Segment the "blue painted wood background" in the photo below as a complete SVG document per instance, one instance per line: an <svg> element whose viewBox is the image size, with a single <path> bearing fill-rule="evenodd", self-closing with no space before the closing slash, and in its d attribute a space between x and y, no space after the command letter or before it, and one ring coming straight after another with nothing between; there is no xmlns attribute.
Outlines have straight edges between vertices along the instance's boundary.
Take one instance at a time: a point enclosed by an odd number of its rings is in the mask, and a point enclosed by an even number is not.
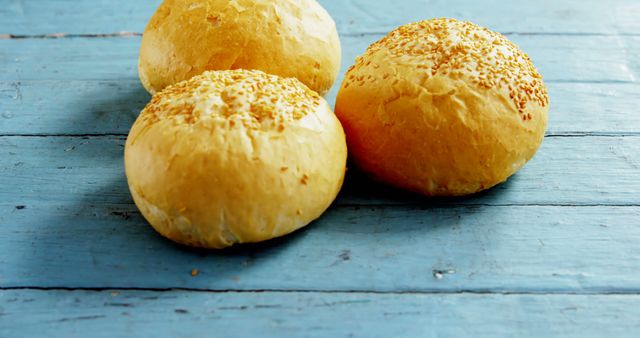
<svg viewBox="0 0 640 338"><path fill-rule="evenodd" d="M0 4L0 324L0 337L41 336L76 337L98 336L347 337L554 337L640 337L640 26L640 2L633 0L605 1L551 1L321 0L336 20L344 47L344 69L371 43L399 24L426 18L447 16L470 20L506 34L532 56L549 86L552 107L548 134L539 155L508 183L477 196L459 199L426 199L372 183L352 169L339 199L322 219L289 237L254 246L236 248L222 253L190 250L160 238L141 218L128 193L122 166L123 143L129 128L149 97L137 81L136 64L140 34L160 0L3 0Z"/></svg>

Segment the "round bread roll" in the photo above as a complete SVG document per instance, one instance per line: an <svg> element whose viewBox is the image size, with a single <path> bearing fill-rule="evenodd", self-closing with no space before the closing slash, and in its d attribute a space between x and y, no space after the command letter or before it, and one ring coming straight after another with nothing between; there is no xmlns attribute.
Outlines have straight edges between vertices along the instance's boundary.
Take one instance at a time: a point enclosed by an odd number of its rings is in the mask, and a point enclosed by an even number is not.
<svg viewBox="0 0 640 338"><path fill-rule="evenodd" d="M352 159L362 170L381 181L430 196L457 196L475 193L497 185L518 171L533 157L543 140L548 118L548 95L541 77L528 56L502 35L470 23L449 19L435 19L406 25L392 32L386 37L372 45L348 72L337 97L336 112L344 127Z"/></svg>
<svg viewBox="0 0 640 338"><path fill-rule="evenodd" d="M152 98L135 123L126 142L125 164L129 187L136 204L150 224L162 235L177 242L195 247L222 248L238 243L259 242L290 233L308 224L320 216L336 198L344 179L347 154L345 135L339 122L324 99L293 78L286 79L256 71L235 70L206 72L189 80L169 87Z"/></svg>
<svg viewBox="0 0 640 338"><path fill-rule="evenodd" d="M341 58L341 47L335 23L328 13L314 0L165 0L151 19L143 34L139 63L139 76L144 87L153 94L172 84L188 79L207 70L253 69L284 77L295 77L315 91L323 95L327 93L335 81L339 71Z"/></svg>

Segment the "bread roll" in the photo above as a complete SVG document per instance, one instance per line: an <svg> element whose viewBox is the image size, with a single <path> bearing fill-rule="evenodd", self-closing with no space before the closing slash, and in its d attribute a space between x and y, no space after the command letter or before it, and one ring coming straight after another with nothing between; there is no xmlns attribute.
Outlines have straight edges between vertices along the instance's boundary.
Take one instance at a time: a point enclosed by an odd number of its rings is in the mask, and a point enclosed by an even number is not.
<svg viewBox="0 0 640 338"><path fill-rule="evenodd" d="M129 187L136 204L150 224L165 237L186 245L207 248L223 248L238 243L258 242L287 234L308 224L320 216L330 205L340 190L344 178L347 153L345 136L342 127L325 100L295 79L286 79L256 71L208 71L189 80L169 87L152 98L135 123L126 142L125 164Z"/></svg>
<svg viewBox="0 0 640 338"><path fill-rule="evenodd" d="M254 69L285 77L295 77L312 89L324 95L332 86L340 69L341 49L335 23L328 13L314 0L165 0L154 14L144 32L139 61L139 76L144 87L153 94L172 84L188 79L207 70Z"/></svg>
<svg viewBox="0 0 640 338"><path fill-rule="evenodd" d="M336 112L345 129L350 153L355 163L366 172L383 182L431 196L456 196L476 193L501 183L520 169L533 157L543 140L548 118L548 95L541 77L528 56L502 35L470 23L449 19L435 19L406 25L399 28L371 46L348 72L337 97Z"/></svg>

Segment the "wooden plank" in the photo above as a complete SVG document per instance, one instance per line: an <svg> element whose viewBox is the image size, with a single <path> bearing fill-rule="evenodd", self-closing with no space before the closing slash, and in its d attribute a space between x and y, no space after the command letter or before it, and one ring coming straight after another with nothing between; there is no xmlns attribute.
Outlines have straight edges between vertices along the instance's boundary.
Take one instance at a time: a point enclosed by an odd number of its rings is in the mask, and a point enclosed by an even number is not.
<svg viewBox="0 0 640 338"><path fill-rule="evenodd" d="M131 1L127 0L105 0L83 1L67 0L43 1L6 0L9 2L0 7L0 15L3 19L0 23L0 34L35 35L60 33L87 34L114 33L123 31L142 32L146 24L155 10L162 0Z"/></svg>
<svg viewBox="0 0 640 338"><path fill-rule="evenodd" d="M10 39L0 40L0 81L83 80L137 80L137 62L140 37L128 38L78 38L56 39ZM640 76L640 64L634 61L634 56L640 52L639 44L634 43L639 39L629 36L578 36L556 35L514 35L510 37L530 54L547 82L635 82ZM360 35L343 37L343 70L351 65L356 56L363 53L370 44L378 39L383 35Z"/></svg>
<svg viewBox="0 0 640 338"><path fill-rule="evenodd" d="M600 33L608 34L627 33L637 34L640 26L636 16L640 7L637 2L630 0L615 0L606 2L569 0L560 2L551 0L544 0L526 3L503 0L474 1L462 0L404 0L400 2L357 0L329 0L321 1L334 16L342 32L352 33L371 32L387 32L396 27L407 23L435 17L451 17L476 23L497 31L506 32L534 33L567 33L571 34Z"/></svg>
<svg viewBox="0 0 640 338"><path fill-rule="evenodd" d="M0 292L0 335L7 337L34 337L46 332L48 337L127 337L196 337L211 336L212 332L224 332L224 337L250 337L259 332L261 337L526 337L636 337L640 326L640 295L486 295L458 294L454 295L318 293L222 293L119 291L90 292L84 291L19 291Z"/></svg>
<svg viewBox="0 0 640 338"><path fill-rule="evenodd" d="M137 79L137 58L140 40L139 38L71 38L69 39L16 39L0 40L0 80L19 81L33 80L37 81L46 80L112 80Z"/></svg>
<svg viewBox="0 0 640 338"><path fill-rule="evenodd" d="M124 134L148 97L138 83L136 69L138 38L78 39L52 40L1 40L0 65L0 118L8 123L0 123L0 134L84 134L101 133ZM554 74L546 77L551 89L552 108L551 133L582 132L635 132L640 130L639 116L635 112L639 92L635 83L640 65L632 56L638 52L634 37L617 38L613 45L608 37L579 37L575 39L564 36L516 36L538 62L543 74ZM343 70L378 36L361 36L345 38ZM327 99L333 104L341 78ZM567 55L576 56L583 62L567 63ZM50 102L50 97L56 97L56 105ZM40 55L47 55L46 63Z"/></svg>
<svg viewBox="0 0 640 338"><path fill-rule="evenodd" d="M38 135L101 134L126 134L142 109L151 98L138 81L125 80L123 81L40 81L18 82L0 82L0 121L0 134L9 135Z"/></svg>
<svg viewBox="0 0 640 338"><path fill-rule="evenodd" d="M525 168L503 184L480 194L460 199L444 199L441 203L449 203L499 205L560 205L595 205L602 204L639 205L640 178L640 137L552 137L547 138L536 156L527 164ZM343 194L337 203L361 205L384 204L422 204L426 202L421 197L394 190L373 182L356 172L346 183Z"/></svg>
<svg viewBox="0 0 640 338"><path fill-rule="evenodd" d="M602 2L595 0L581 1L575 0L559 2L550 0L522 3L500 0L473 2L462 0L445 1L441 0L404 0L400 2L357 0L319 0L336 20L340 31L345 34L368 32L385 32L405 23L435 17L452 17L475 22L505 32L603 33L607 34L626 33L637 33L640 28L637 18L639 5L631 0ZM123 31L141 32L161 0L134 1L124 0L100 0L79 2L72 0L41 1L9 0L0 9L0 34L34 35L58 33L84 34L111 33Z"/></svg>
<svg viewBox="0 0 640 338"><path fill-rule="evenodd" d="M640 257L640 207L607 207L479 206L460 207L425 204L419 207L360 207L336 206L311 226L288 237L259 245L239 247L222 253L193 250L175 245L156 234L131 204L107 204L99 202L99 198L109 199L114 187L93 185L94 196L67 202L57 202L55 196L43 195L42 199L21 205L18 196L0 204L0 287L131 288L183 288L207 290L283 290L409 292L457 292L469 290L476 292L640 292L640 274L636 268ZM200 272L196 277L190 275L193 268ZM13 190L19 197L23 191Z"/></svg>
<svg viewBox="0 0 640 338"><path fill-rule="evenodd" d="M452 16L468 19L506 33L532 55L550 85L552 102L551 135L604 134L597 137L550 137L538 157L510 182L487 193L465 199L427 200L373 184L353 170L337 203L319 222L287 238L219 253L190 250L160 238L139 215L128 194L122 168L123 136L66 137L71 134L124 134L148 98L137 83L136 62L139 37L94 38L96 34L141 30L159 0L32 1L8 0L0 9L0 135L57 135L61 137L0 137L0 306L0 336L114 336L200 336L222 331L228 336L357 336L554 336L569 337L636 336L640 328L640 274L637 270L640 253L640 161L640 117L637 113L640 40L639 4L629 0L516 3L494 0L475 4L460 0L407 0L401 3L359 0L322 0L335 17L343 36L345 67L373 41L396 25L430 16ZM154 291L38 291L27 288L178 288L226 292ZM88 38L30 39L36 35L62 32L92 36ZM23 39L12 39L4 34L30 35Z"/></svg>
<svg viewBox="0 0 640 338"><path fill-rule="evenodd" d="M109 81L48 81L0 82L0 120L4 121L0 126L0 135L54 135L117 134L126 135L139 112L149 100L149 96L137 80ZM640 104L640 87L636 84L594 83L552 83L548 85L552 102L548 135L555 135L585 133L597 134L632 133L640 133L640 115L636 112ZM332 105L335 100L335 91L327 98ZM50 101L55 97L55 105Z"/></svg>
<svg viewBox="0 0 640 338"><path fill-rule="evenodd" d="M532 204L553 205L589 205L598 204L621 205L640 205L640 179L640 137L551 137L546 140L537 156L518 174L502 185L486 193L463 199L444 200L439 203L461 205L528 205ZM131 202L124 176L122 160L124 137L0 137L0 187L0 203L5 204L19 199L21 204L37 203L45 195L49 203L67 203L85 199L86 203L107 203L126 204ZM337 203L343 205L408 204L417 205L431 204L435 201L395 191L371 182L352 169L345 187Z"/></svg>

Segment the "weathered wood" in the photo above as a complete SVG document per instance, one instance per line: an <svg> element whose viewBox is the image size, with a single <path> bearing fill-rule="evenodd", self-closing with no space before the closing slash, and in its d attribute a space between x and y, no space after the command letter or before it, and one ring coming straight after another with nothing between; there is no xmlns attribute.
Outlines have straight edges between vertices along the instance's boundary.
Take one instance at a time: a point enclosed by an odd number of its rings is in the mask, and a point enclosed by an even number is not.
<svg viewBox="0 0 640 338"><path fill-rule="evenodd" d="M46 332L47 337L204 337L208 336L241 337L297 337L577 337L636 337L640 326L640 296L602 295L595 296L573 295L489 295L457 294L453 295L320 293L227 293L116 291L91 292L81 291L5 291L0 293L0 336L11 337L37 337Z"/></svg>
<svg viewBox="0 0 640 338"><path fill-rule="evenodd" d="M0 78L0 96L2 103L0 110L0 134L125 134L137 113L148 99L137 80L136 67L138 38L78 39L53 40L0 40L0 46L5 45L7 52L0 54ZM635 113L639 98L637 83L628 83L636 80L640 63L630 56L640 51L633 42L638 39L630 37L615 39L616 43L611 45L609 37L578 37L582 44L572 37L562 36L517 36L534 57L544 74L555 74L547 77L552 103L550 133L611 133L640 131L640 116ZM357 54L361 53L377 35L345 38L343 69L348 67ZM327 100L333 104L341 78ZM566 55L576 55L584 61L576 63ZM56 97L55 102L51 102L50 97ZM71 118L78 123L68 123ZM48 55L45 60L39 55Z"/></svg>
<svg viewBox="0 0 640 338"><path fill-rule="evenodd" d="M57 201L52 195L42 194L44 201L3 201L0 210L0 287L169 288L187 288L209 290L247 290L432 291L455 292L470 290L480 292L640 292L640 275L636 272L640 257L640 207L604 207L477 206L459 207L426 204L420 207L335 207L311 226L288 237L256 246L247 246L220 253L192 250L175 245L156 234L131 204L104 204L99 199L110 200L114 187L93 184L93 196L83 198L67 196L70 201ZM199 275L192 277L191 269L198 269ZM62 193L75 194L65 189Z"/></svg>
<svg viewBox="0 0 640 338"><path fill-rule="evenodd" d="M546 139L540 151L530 163L507 183L481 195L448 202L458 205L511 205L550 204L591 205L595 204L640 205L640 161L640 137L552 137ZM122 158L125 137L0 137L0 187L0 203L32 203L46 197L47 203L62 203L84 199L89 203L131 203L125 179ZM434 201L392 190L371 182L352 170L337 204L362 205L401 204L426 205Z"/></svg>
<svg viewBox="0 0 640 338"><path fill-rule="evenodd" d="M371 32L386 32L404 23L436 17L453 17L478 23L502 32L548 33L571 33L575 34L594 33L608 34L627 33L638 33L640 26L637 19L638 5L632 1L619 1L575 0L558 2L551 0L544 0L532 2L516 2L505 0L495 0L476 2L461 0L448 1L434 0L403 0L399 2L361 0L319 0L336 20L339 30L344 34ZM141 32L161 0L105 0L83 1L65 0L43 1L7 0L0 8L0 34L33 35L59 33L82 34L113 33L123 31Z"/></svg>
<svg viewBox="0 0 640 338"><path fill-rule="evenodd" d="M28 39L0 39L0 81L55 80L137 80L137 62L140 37L116 38L106 38ZM633 56L640 52L640 39L632 36L596 36L550 35L512 35L512 40L520 45L523 50L529 53L547 82L635 82L640 76L640 65ZM360 35L343 37L343 70L350 66L357 55L362 54L371 43L379 39L383 35Z"/></svg>
<svg viewBox="0 0 640 338"><path fill-rule="evenodd" d="M126 135L138 114L150 98L137 80L110 81L52 81L0 82L0 121L0 135L54 135L117 134ZM548 85L552 102L548 134L552 135L590 133L594 134L640 133L640 116L637 112L640 105L640 86L636 84L584 83L552 83ZM335 92L328 99L332 105L335 100ZM55 103L51 102L50 97L55 97Z"/></svg>
<svg viewBox="0 0 640 338"><path fill-rule="evenodd" d="M344 47L343 70L371 43L399 24L431 17L458 17L501 31L531 55L550 88L551 102L550 134L539 154L525 169L506 184L481 195L461 199L435 200L413 196L370 182L353 169L336 204L320 220L291 236L254 246L244 246L220 253L194 250L174 245L156 234L135 209L128 192L122 164L123 136L149 97L138 84L136 66L140 37L123 31L140 33L160 0L65 0L47 1L5 0L0 6L0 292L0 337L41 336L150 336L301 337L412 337L433 336L636 337L640 329L640 193L640 95L638 80L640 76L640 4L631 0L505 1L425 0L381 1L359 0L320 0L337 21ZM152 291L39 291L28 288L140 288ZM334 101L337 84L328 101Z"/></svg>
<svg viewBox="0 0 640 338"><path fill-rule="evenodd" d="M142 109L150 99L150 95L145 91L138 81L126 80L122 81L40 81L18 82L0 82L0 135L45 135L94 134L126 134ZM623 108L619 107L618 111L625 115ZM616 117L621 113L615 113Z"/></svg>

